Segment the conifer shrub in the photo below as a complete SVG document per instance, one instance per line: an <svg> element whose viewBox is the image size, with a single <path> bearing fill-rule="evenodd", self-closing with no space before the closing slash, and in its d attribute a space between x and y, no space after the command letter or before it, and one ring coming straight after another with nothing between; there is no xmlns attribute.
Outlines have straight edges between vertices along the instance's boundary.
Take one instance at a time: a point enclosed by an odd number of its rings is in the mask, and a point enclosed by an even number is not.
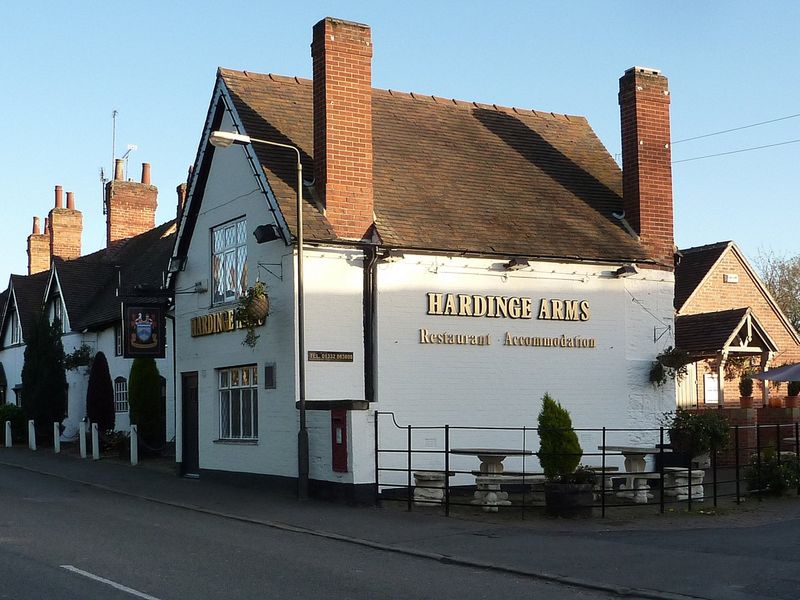
<svg viewBox="0 0 800 600"><path fill-rule="evenodd" d="M575 432L572 427L572 422L568 411L564 408L547 393L545 393L541 410L538 416L538 433L540 441L540 448L537 454L547 481L569 483L580 462L583 452Z"/></svg>
<svg viewBox="0 0 800 600"><path fill-rule="evenodd" d="M165 417L161 410L161 388L159 371L153 358L135 358L130 371L128 386L128 395L130 418L130 422L137 425L140 438L145 444L144 450L161 448L163 444L163 434Z"/></svg>
<svg viewBox="0 0 800 600"><path fill-rule="evenodd" d="M5 421L11 421L12 440L16 443L22 442L26 440L27 433L27 429L25 416L21 408L11 404L0 405L0 430L5 431ZM5 442L4 433L2 433L2 441Z"/></svg>
<svg viewBox="0 0 800 600"><path fill-rule="evenodd" d="M60 422L65 418L67 409L67 385L65 367L65 355L61 339L61 324L57 319L51 324L45 314L39 314L26 342L22 375L22 395L21 406L26 419L34 419L38 438L43 441L51 440L53 422Z"/></svg>
<svg viewBox="0 0 800 600"><path fill-rule="evenodd" d="M89 377L86 400L86 414L90 421L98 424L99 431L106 432L115 428L114 390L107 360L104 352L98 352L93 360Z"/></svg>

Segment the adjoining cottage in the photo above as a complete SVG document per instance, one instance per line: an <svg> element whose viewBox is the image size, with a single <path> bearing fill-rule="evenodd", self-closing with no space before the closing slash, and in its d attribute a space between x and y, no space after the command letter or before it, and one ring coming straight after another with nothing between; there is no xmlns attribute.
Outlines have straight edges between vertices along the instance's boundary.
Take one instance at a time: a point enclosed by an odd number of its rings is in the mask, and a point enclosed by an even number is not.
<svg viewBox="0 0 800 600"><path fill-rule="evenodd" d="M657 70L633 67L619 80L624 165L621 171L583 117L473 103L371 88L372 38L367 26L327 17L313 27L313 81L220 68L215 84L174 249L174 286L195 292L176 295L175 311L178 352L177 457L185 473L260 476L279 484L302 480L308 467L312 492L368 496L375 481L375 412L391 413L400 425L533 425L543 393L549 392L571 410L576 427L635 427L656 425L658 415L674 406L674 387L651 387L647 375L655 356L674 341L672 203L667 79ZM266 285L270 308L254 348L244 346L240 320L234 318L238 299L258 282ZM252 137L227 150L211 146L211 133L222 130ZM298 249L298 192L301 197L304 245ZM308 432L308 461L304 454L301 431ZM299 191L297 159L305 175Z"/></svg>
<svg viewBox="0 0 800 600"><path fill-rule="evenodd" d="M61 322L63 347L68 354L85 347L92 356L101 350L107 358L115 390L116 428L125 431L129 427L127 385L132 360L123 357L122 301L127 300L165 302L164 279L175 238L175 220L155 227L158 189L150 183L150 164L143 163L141 181L125 180L122 160L117 160L114 179L106 184L104 209L107 217L107 248L81 256L82 214L76 207L73 193L67 192L64 207L62 186L56 186L54 205L44 222L43 232L38 217L34 217L32 232L28 237L28 275L11 275L2 309L0 361L6 373L7 385L15 394L7 400L20 405L21 378L26 342L33 328L36 315L44 311L51 322L56 318ZM79 421L85 417L88 368L80 367L67 372L68 392L68 412L64 422L63 440L75 439ZM169 349L166 357L157 361L162 380L162 393L166 407L167 441L174 436L172 333L169 326L165 332ZM178 188L180 212L185 185Z"/></svg>
<svg viewBox="0 0 800 600"><path fill-rule="evenodd" d="M676 344L679 349L688 352L693 360L688 366L687 375L677 383L678 405L686 407L739 406L738 380L741 373L748 369L760 370L785 364L800 362L800 337L737 245L732 240L707 245L680 250L676 264L675 306L676 312ZM759 383L762 402L766 403L767 388ZM773 395L779 395L786 389L784 384L773 391Z"/></svg>

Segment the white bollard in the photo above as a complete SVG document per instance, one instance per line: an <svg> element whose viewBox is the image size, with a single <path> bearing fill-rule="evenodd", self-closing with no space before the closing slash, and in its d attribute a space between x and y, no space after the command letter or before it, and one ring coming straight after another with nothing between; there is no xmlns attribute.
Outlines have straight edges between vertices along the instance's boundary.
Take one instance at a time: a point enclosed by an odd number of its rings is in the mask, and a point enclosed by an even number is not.
<svg viewBox="0 0 800 600"><path fill-rule="evenodd" d="M138 463L138 429L137 425L133 424L130 427L130 457L131 465L136 466Z"/></svg>
<svg viewBox="0 0 800 600"><path fill-rule="evenodd" d="M60 445L60 426L59 422L54 422L53 425L54 445L53 447L56 454L60 453L61 448Z"/></svg>
<svg viewBox="0 0 800 600"><path fill-rule="evenodd" d="M8 420L5 423L5 447L8 448L12 447L13 439L12 441L11 422L12 421Z"/></svg>
<svg viewBox="0 0 800 600"><path fill-rule="evenodd" d="M98 427L98 423L91 423L92 448L92 452L93 460L99 460L100 458L99 438Z"/></svg>
<svg viewBox="0 0 800 600"><path fill-rule="evenodd" d="M34 420L28 420L28 441L29 449L35 451L37 450L36 440L35 433L35 427Z"/></svg>
<svg viewBox="0 0 800 600"><path fill-rule="evenodd" d="M86 437L86 422L82 420L79 424L79 438L80 454L81 458L87 458Z"/></svg>

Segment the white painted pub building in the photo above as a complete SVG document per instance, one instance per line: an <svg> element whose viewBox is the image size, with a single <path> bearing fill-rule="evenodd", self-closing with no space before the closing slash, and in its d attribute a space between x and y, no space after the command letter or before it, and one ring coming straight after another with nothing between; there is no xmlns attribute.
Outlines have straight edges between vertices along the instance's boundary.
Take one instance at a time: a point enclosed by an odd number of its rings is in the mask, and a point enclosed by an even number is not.
<svg viewBox="0 0 800 600"><path fill-rule="evenodd" d="M303 397L309 442L309 476L312 491L358 496L375 483L375 411L392 412L399 425L533 426L546 391L570 410L575 427L653 427L661 413L674 407L674 387L654 388L647 379L652 360L668 345L673 345L674 254L667 79L654 69L631 68L619 79L624 169L620 170L584 118L375 89L371 85L371 35L368 26L327 18L313 27L313 80L219 69L173 252L177 357L177 458L186 474L236 474L292 484L298 477L298 401ZM242 344L245 334L231 315L239 296L258 281L265 283L271 307L254 348ZM302 165L303 269L298 273L297 158ZM239 144L223 149L209 143L214 131L240 133ZM298 322L298 300L302 300L304 321Z"/></svg>

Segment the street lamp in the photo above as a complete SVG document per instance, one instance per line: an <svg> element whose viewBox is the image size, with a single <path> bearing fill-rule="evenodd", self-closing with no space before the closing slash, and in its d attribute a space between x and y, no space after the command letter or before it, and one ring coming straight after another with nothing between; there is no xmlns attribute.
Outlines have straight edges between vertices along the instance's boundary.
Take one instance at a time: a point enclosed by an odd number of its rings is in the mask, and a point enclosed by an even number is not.
<svg viewBox="0 0 800 600"><path fill-rule="evenodd" d="M297 263L298 272L297 283L298 341L299 411L298 452L298 498L304 499L308 498L309 476L309 452L308 433L306 425L304 343L304 334L303 249L304 245L302 209L302 167L299 149L294 146L250 137L246 135L222 131L215 131L210 134L209 141L215 147L225 148L234 144L239 145L248 145L252 143L256 143L279 147L293 150L297 156L296 170L297 174L296 212Z"/></svg>

